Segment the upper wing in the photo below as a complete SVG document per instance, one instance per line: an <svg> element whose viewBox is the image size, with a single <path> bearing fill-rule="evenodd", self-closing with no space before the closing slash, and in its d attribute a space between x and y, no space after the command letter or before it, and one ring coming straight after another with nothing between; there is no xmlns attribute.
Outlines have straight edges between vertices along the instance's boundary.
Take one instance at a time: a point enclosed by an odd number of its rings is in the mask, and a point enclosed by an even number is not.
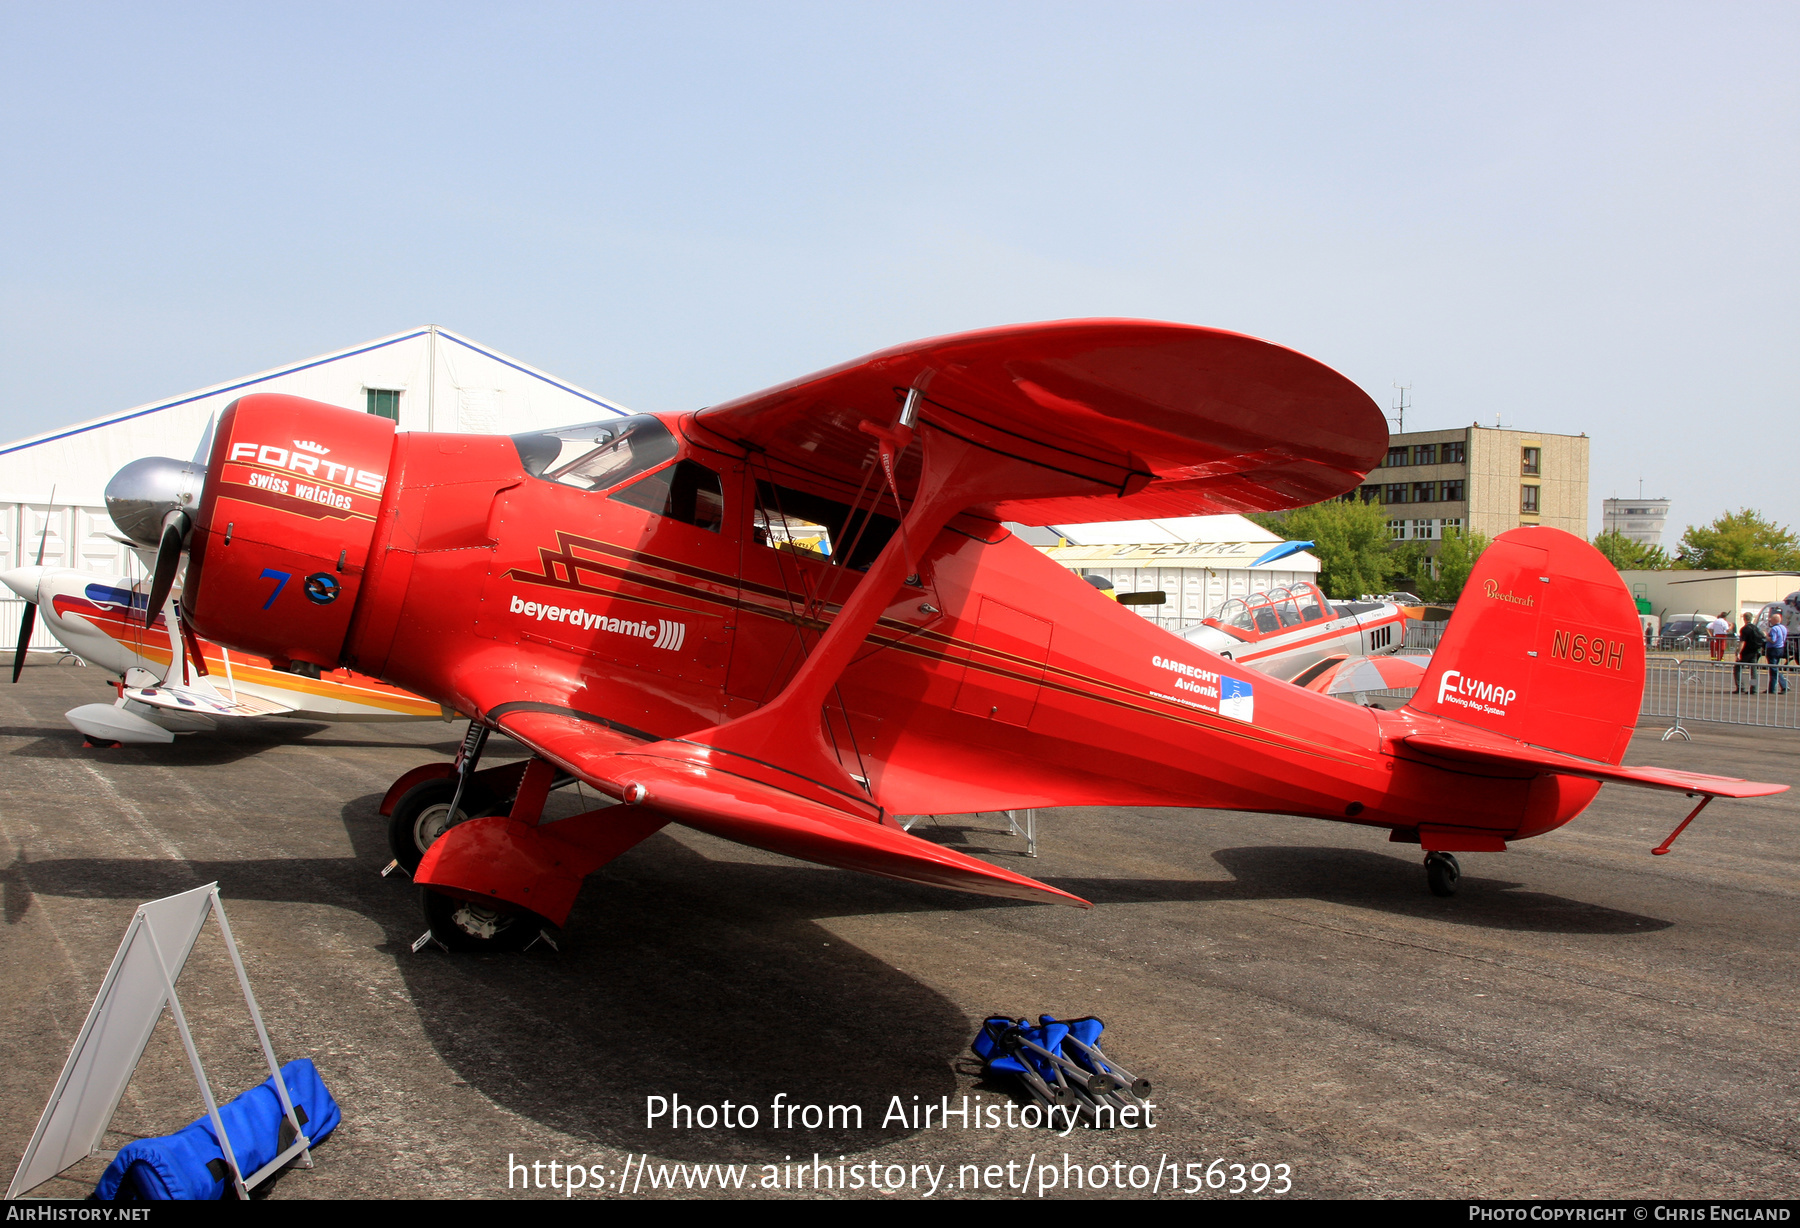
<svg viewBox="0 0 1800 1228"><path fill-rule="evenodd" d="M632 800L677 822L736 842L822 864L985 895L1090 907L1086 901L1026 877L921 839L832 802L815 788L806 795L783 787L781 772L681 739L657 740L610 720L563 705L538 701L512 701L479 706L480 714L544 758L611 796Z"/></svg>
<svg viewBox="0 0 1800 1228"><path fill-rule="evenodd" d="M998 489L978 513L1035 525L1282 509L1314 503L1348 491L1380 460L1387 445L1386 420L1374 402L1346 377L1292 350L1239 334L1187 325L1131 320L1075 320L1008 326L906 344L700 412L699 426L755 451L782 468L856 488L872 460L874 441L858 427L867 420L890 425L907 390L918 388L925 398L921 417L937 427L1069 478L1062 491L1050 496ZM902 496L910 498L920 477L917 448L901 455L898 477Z"/></svg>

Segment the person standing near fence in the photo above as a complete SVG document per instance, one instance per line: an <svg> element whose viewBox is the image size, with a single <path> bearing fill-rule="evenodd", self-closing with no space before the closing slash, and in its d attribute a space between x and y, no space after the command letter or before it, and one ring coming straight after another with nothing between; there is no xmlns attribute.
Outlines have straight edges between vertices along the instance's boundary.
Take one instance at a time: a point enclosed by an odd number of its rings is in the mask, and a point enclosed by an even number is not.
<svg viewBox="0 0 1800 1228"><path fill-rule="evenodd" d="M1732 628L1724 612L1720 612L1708 625L1711 653L1711 660L1724 660L1726 646L1732 634Z"/></svg>
<svg viewBox="0 0 1800 1228"><path fill-rule="evenodd" d="M1766 658L1768 666L1767 692L1774 694L1779 683L1781 694L1785 695L1788 690L1787 680L1781 671L1781 664L1785 658L1789 632L1780 612L1772 613L1767 637Z"/></svg>
<svg viewBox="0 0 1800 1228"><path fill-rule="evenodd" d="M1733 673L1734 693L1743 693L1741 674L1747 662L1749 666L1750 695L1756 694L1756 665L1762 658L1767 639L1756 624L1752 613L1744 613L1743 624L1739 632L1739 647Z"/></svg>

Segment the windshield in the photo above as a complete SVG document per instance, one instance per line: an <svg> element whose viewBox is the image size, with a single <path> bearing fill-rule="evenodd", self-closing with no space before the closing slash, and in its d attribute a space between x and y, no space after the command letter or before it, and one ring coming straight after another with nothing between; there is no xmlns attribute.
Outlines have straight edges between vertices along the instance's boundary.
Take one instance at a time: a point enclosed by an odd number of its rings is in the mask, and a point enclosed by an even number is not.
<svg viewBox="0 0 1800 1228"><path fill-rule="evenodd" d="M1290 587L1282 587L1241 598L1231 598L1213 609L1207 616L1207 620L1248 632L1265 633L1331 617L1329 609L1315 586L1305 583L1298 583Z"/></svg>
<svg viewBox="0 0 1800 1228"><path fill-rule="evenodd" d="M675 456L676 442L661 421L647 414L511 436L527 474L583 490L607 490Z"/></svg>
<svg viewBox="0 0 1800 1228"><path fill-rule="evenodd" d="M1253 630L1253 622L1244 601L1238 598L1231 598L1208 614L1208 619L1224 626L1247 632Z"/></svg>

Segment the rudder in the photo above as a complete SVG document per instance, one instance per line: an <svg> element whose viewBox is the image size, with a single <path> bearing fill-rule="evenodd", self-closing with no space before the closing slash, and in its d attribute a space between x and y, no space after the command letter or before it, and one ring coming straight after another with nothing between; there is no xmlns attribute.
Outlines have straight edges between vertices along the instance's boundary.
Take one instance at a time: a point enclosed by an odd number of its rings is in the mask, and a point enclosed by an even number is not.
<svg viewBox="0 0 1800 1228"><path fill-rule="evenodd" d="M1619 574L1595 548L1571 534L1551 528L1519 528L1500 535L1479 558L1410 709L1477 726L1534 745L1612 764L1619 764L1637 721L1644 683L1645 651L1635 607Z"/></svg>

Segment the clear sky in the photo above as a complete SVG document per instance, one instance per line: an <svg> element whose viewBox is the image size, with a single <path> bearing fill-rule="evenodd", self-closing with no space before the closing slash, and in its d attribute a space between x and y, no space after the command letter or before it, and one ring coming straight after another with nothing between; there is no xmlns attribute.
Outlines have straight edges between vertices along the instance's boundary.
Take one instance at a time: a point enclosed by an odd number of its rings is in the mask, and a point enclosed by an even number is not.
<svg viewBox="0 0 1800 1228"><path fill-rule="evenodd" d="M1800 525L1800 7L1792 3L870 4L84 4L0 3L0 372L0 440L94 416L424 323L443 324L640 410L695 408L910 338L1029 319L1115 314L1209 324L1264 336L1329 362L1389 406L1395 381L1412 384L1409 429L1482 422L1593 436L1592 499L1637 492L1674 498L1672 531L1746 503Z"/></svg>

